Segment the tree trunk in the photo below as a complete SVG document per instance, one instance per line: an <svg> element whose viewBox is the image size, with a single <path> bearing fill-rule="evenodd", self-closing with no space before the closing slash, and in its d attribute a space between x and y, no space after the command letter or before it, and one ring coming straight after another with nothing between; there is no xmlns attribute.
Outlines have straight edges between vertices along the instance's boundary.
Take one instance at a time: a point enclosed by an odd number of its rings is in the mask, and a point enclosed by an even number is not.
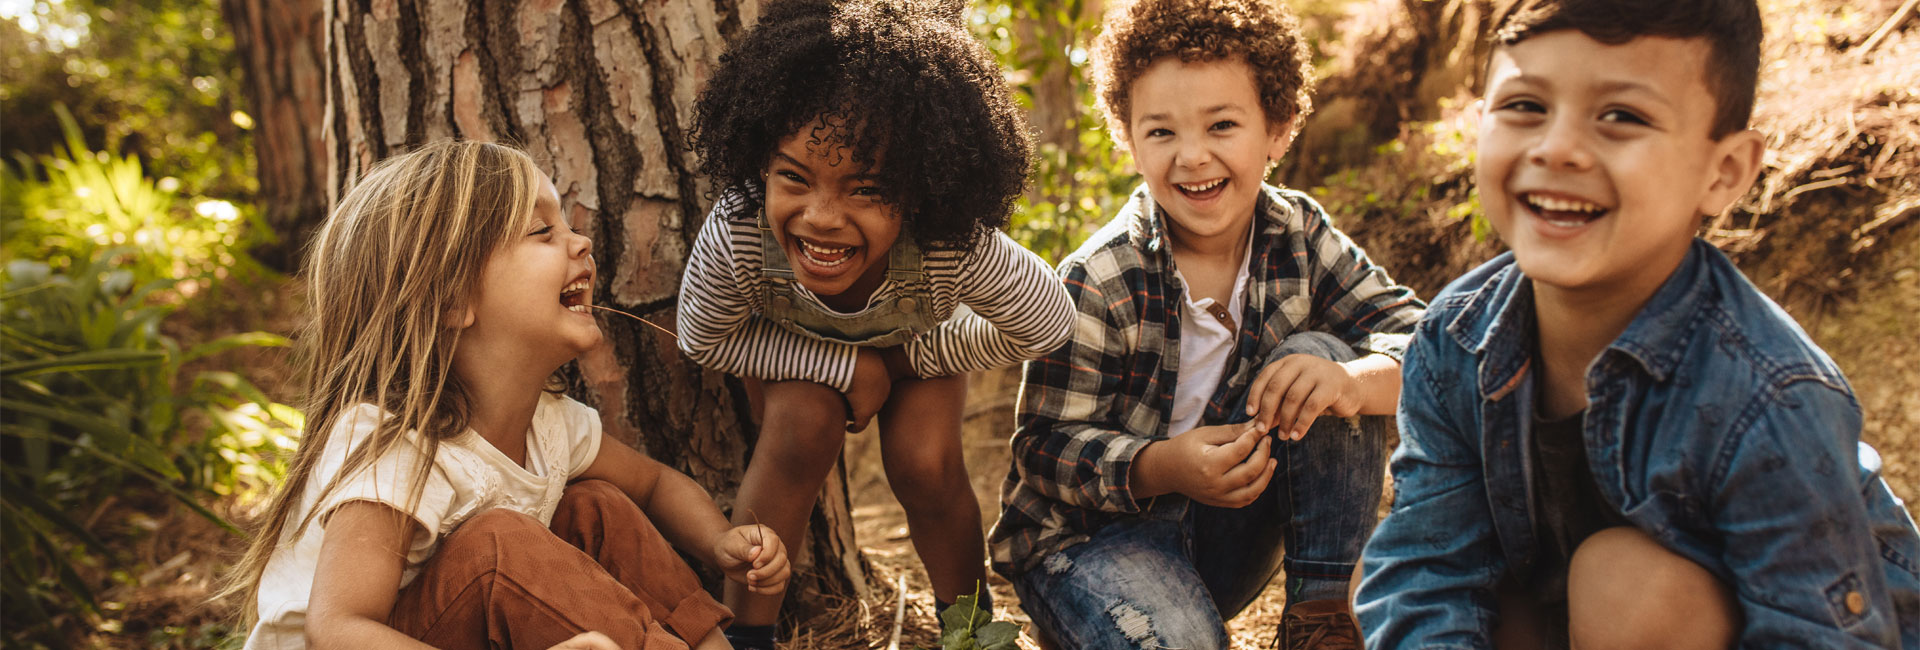
<svg viewBox="0 0 1920 650"><path fill-rule="evenodd" d="M452 137L512 143L527 150L552 177L564 211L594 242L594 254L603 267L594 302L619 309L672 331L680 277L694 236L709 207L709 181L696 175L687 142L695 95L729 40L754 23L760 10L757 0L326 0L328 71L327 194L330 204L376 161L428 140ZM607 432L691 476L729 511L754 439L744 391L736 380L699 367L679 353L670 335L628 318L601 318L608 343L582 357L571 372L573 395L598 408ZM797 560L787 610L803 618L829 600L864 596L869 568L854 539L843 467L836 469L811 520L810 539L787 541Z"/></svg>
<svg viewBox="0 0 1920 650"><path fill-rule="evenodd" d="M325 61L322 36L323 0L221 0L222 11L234 37L236 52L244 67L250 109L256 124L253 134L259 187L258 200L265 220L279 236L279 240L252 251L258 260L287 273L299 266L298 256L313 231L326 216L324 165L319 162L326 150L321 126L324 115Z"/></svg>

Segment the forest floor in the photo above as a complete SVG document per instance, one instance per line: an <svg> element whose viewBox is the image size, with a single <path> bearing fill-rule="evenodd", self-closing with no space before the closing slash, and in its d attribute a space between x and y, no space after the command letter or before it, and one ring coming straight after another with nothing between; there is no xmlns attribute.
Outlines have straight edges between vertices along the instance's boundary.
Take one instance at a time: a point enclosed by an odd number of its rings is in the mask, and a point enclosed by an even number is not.
<svg viewBox="0 0 1920 650"><path fill-rule="evenodd" d="M1855 51L1897 2L1872 1L1872 12L1830 0L1769 0L1772 48L1754 124L1769 137L1768 174L1738 223L1712 222L1705 235L1734 258L1761 289L1780 303L1837 362L1854 387L1864 414L1862 437L1882 454L1884 476L1896 495L1910 503L1920 498L1920 338L1913 334L1920 312L1920 95L1920 33L1913 24L1880 42L1877 57ZM161 499L128 494L89 515L109 530L97 531L134 560L112 571L116 585L100 596L121 622L78 641L83 648L212 647L233 643L222 623L230 610L202 604L237 552L240 539ZM905 518L880 471L874 434L850 437L847 459L857 539L873 566L870 594L784 647L808 649L885 648L894 626L897 581L904 580L907 606L901 648L932 645L938 636L929 587L906 532ZM1499 247L1474 238L1470 221L1450 214L1452 205L1466 199L1460 167L1404 160L1374 165L1378 187L1419 186L1419 203L1387 214L1336 211L1339 223L1384 268L1428 298L1449 279L1498 253ZM1017 376L1008 370L980 374L971 381L964 440L976 500L988 525L997 517L999 490L1008 466ZM266 285L234 298L227 314L203 314L183 328L182 339L256 328L289 334L291 310L278 285ZM1266 647L1285 603L1276 582L1257 602L1229 623L1236 649ZM284 351L261 351L241 361L238 370L282 400L286 366ZM1000 617L1025 623L1016 597L1004 579L988 579ZM220 502L222 514L244 517ZM1433 144L1414 136L1409 145Z"/></svg>

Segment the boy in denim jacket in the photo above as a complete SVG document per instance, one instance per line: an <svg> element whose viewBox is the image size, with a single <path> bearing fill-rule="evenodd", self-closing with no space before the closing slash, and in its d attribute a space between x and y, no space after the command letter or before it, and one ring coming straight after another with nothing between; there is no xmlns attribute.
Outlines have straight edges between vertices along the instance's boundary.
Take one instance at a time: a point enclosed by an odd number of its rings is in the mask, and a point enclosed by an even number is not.
<svg viewBox="0 0 1920 650"><path fill-rule="evenodd" d="M1353 648L1359 639L1347 605L1348 578L1377 516L1390 420L1399 390L1398 355L1424 306L1334 227L1322 208L1302 193L1262 184L1271 163L1284 154L1307 107L1308 71L1296 25L1276 0L1149 0L1113 6L1094 52L1096 84L1114 136L1123 140L1145 180L1121 212L1058 268L1079 311L1067 346L1027 365L1002 516L990 537L995 569L1009 576L1041 636L1068 648L1226 648L1224 621L1251 603L1285 561L1289 607L1283 618L1290 648Z"/></svg>
<svg viewBox="0 0 1920 650"><path fill-rule="evenodd" d="M1909 515L1877 475L1878 457L1860 440L1860 407L1837 367L1779 307L1765 297L1719 251L1694 237L1704 214L1719 213L1748 190L1761 163L1763 136L1746 128L1757 78L1761 24L1754 0L1550 0L1524 5L1501 26L1489 66L1476 178L1488 220L1512 250L1453 283L1434 301L1405 357L1393 510L1368 544L1355 604L1371 648L1579 647L1583 648L1920 647L1920 543Z"/></svg>

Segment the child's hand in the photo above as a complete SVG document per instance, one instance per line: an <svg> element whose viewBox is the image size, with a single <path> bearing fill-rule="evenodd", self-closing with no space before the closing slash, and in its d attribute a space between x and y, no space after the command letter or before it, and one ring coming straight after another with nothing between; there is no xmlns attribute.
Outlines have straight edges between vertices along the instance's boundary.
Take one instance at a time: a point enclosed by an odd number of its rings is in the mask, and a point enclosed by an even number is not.
<svg viewBox="0 0 1920 650"><path fill-rule="evenodd" d="M714 556L720 568L728 578L747 586L750 592L763 595L779 594L785 590L790 571L790 567L783 542L771 529L757 524L731 528L721 534L714 544Z"/></svg>
<svg viewBox="0 0 1920 650"><path fill-rule="evenodd" d="M848 405L851 410L848 432L857 432L865 429L873 416L879 411L889 397L893 378L881 353L873 348L861 347L858 351L852 386L845 395Z"/></svg>
<svg viewBox="0 0 1920 650"><path fill-rule="evenodd" d="M1362 397L1359 383L1343 364L1307 354L1293 354L1284 357L1263 369L1250 386L1247 401L1247 414L1254 416L1254 425L1263 432L1276 427L1290 440L1299 440L1305 435L1315 419L1324 414L1345 417L1357 415L1362 408Z"/></svg>
<svg viewBox="0 0 1920 650"><path fill-rule="evenodd" d="M589 631L577 635L567 640L553 646L548 650L622 650L610 638L599 632Z"/></svg>
<svg viewBox="0 0 1920 650"><path fill-rule="evenodd" d="M1265 489L1277 465L1270 457L1271 436L1265 435L1265 429L1251 429L1247 423L1200 427L1148 447L1163 446L1168 471L1162 474L1173 480L1172 489L1202 503L1218 507L1237 508L1251 504Z"/></svg>

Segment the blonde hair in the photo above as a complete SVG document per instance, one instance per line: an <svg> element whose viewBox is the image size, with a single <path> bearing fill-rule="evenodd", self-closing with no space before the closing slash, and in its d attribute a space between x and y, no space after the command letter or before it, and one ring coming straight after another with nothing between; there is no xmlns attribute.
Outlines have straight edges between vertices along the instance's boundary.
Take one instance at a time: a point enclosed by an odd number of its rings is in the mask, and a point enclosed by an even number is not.
<svg viewBox="0 0 1920 650"><path fill-rule="evenodd" d="M341 481L402 443L409 431L418 431L429 464L440 442L465 432L469 413L465 389L450 370L459 330L456 320L466 309L487 258L530 226L543 172L525 153L505 145L442 140L381 162L344 195L311 243L304 272L309 315L297 339L300 350L298 376L305 391L306 428L285 480L256 525L247 549L216 598L244 595L240 617L244 628L255 621L260 580L272 553L285 537L298 538L318 513L310 511L298 522L289 522L340 419L362 402L378 406L387 415L364 444L350 450L343 466L314 501L319 504ZM406 489L407 511L418 504L429 472L422 466Z"/></svg>

